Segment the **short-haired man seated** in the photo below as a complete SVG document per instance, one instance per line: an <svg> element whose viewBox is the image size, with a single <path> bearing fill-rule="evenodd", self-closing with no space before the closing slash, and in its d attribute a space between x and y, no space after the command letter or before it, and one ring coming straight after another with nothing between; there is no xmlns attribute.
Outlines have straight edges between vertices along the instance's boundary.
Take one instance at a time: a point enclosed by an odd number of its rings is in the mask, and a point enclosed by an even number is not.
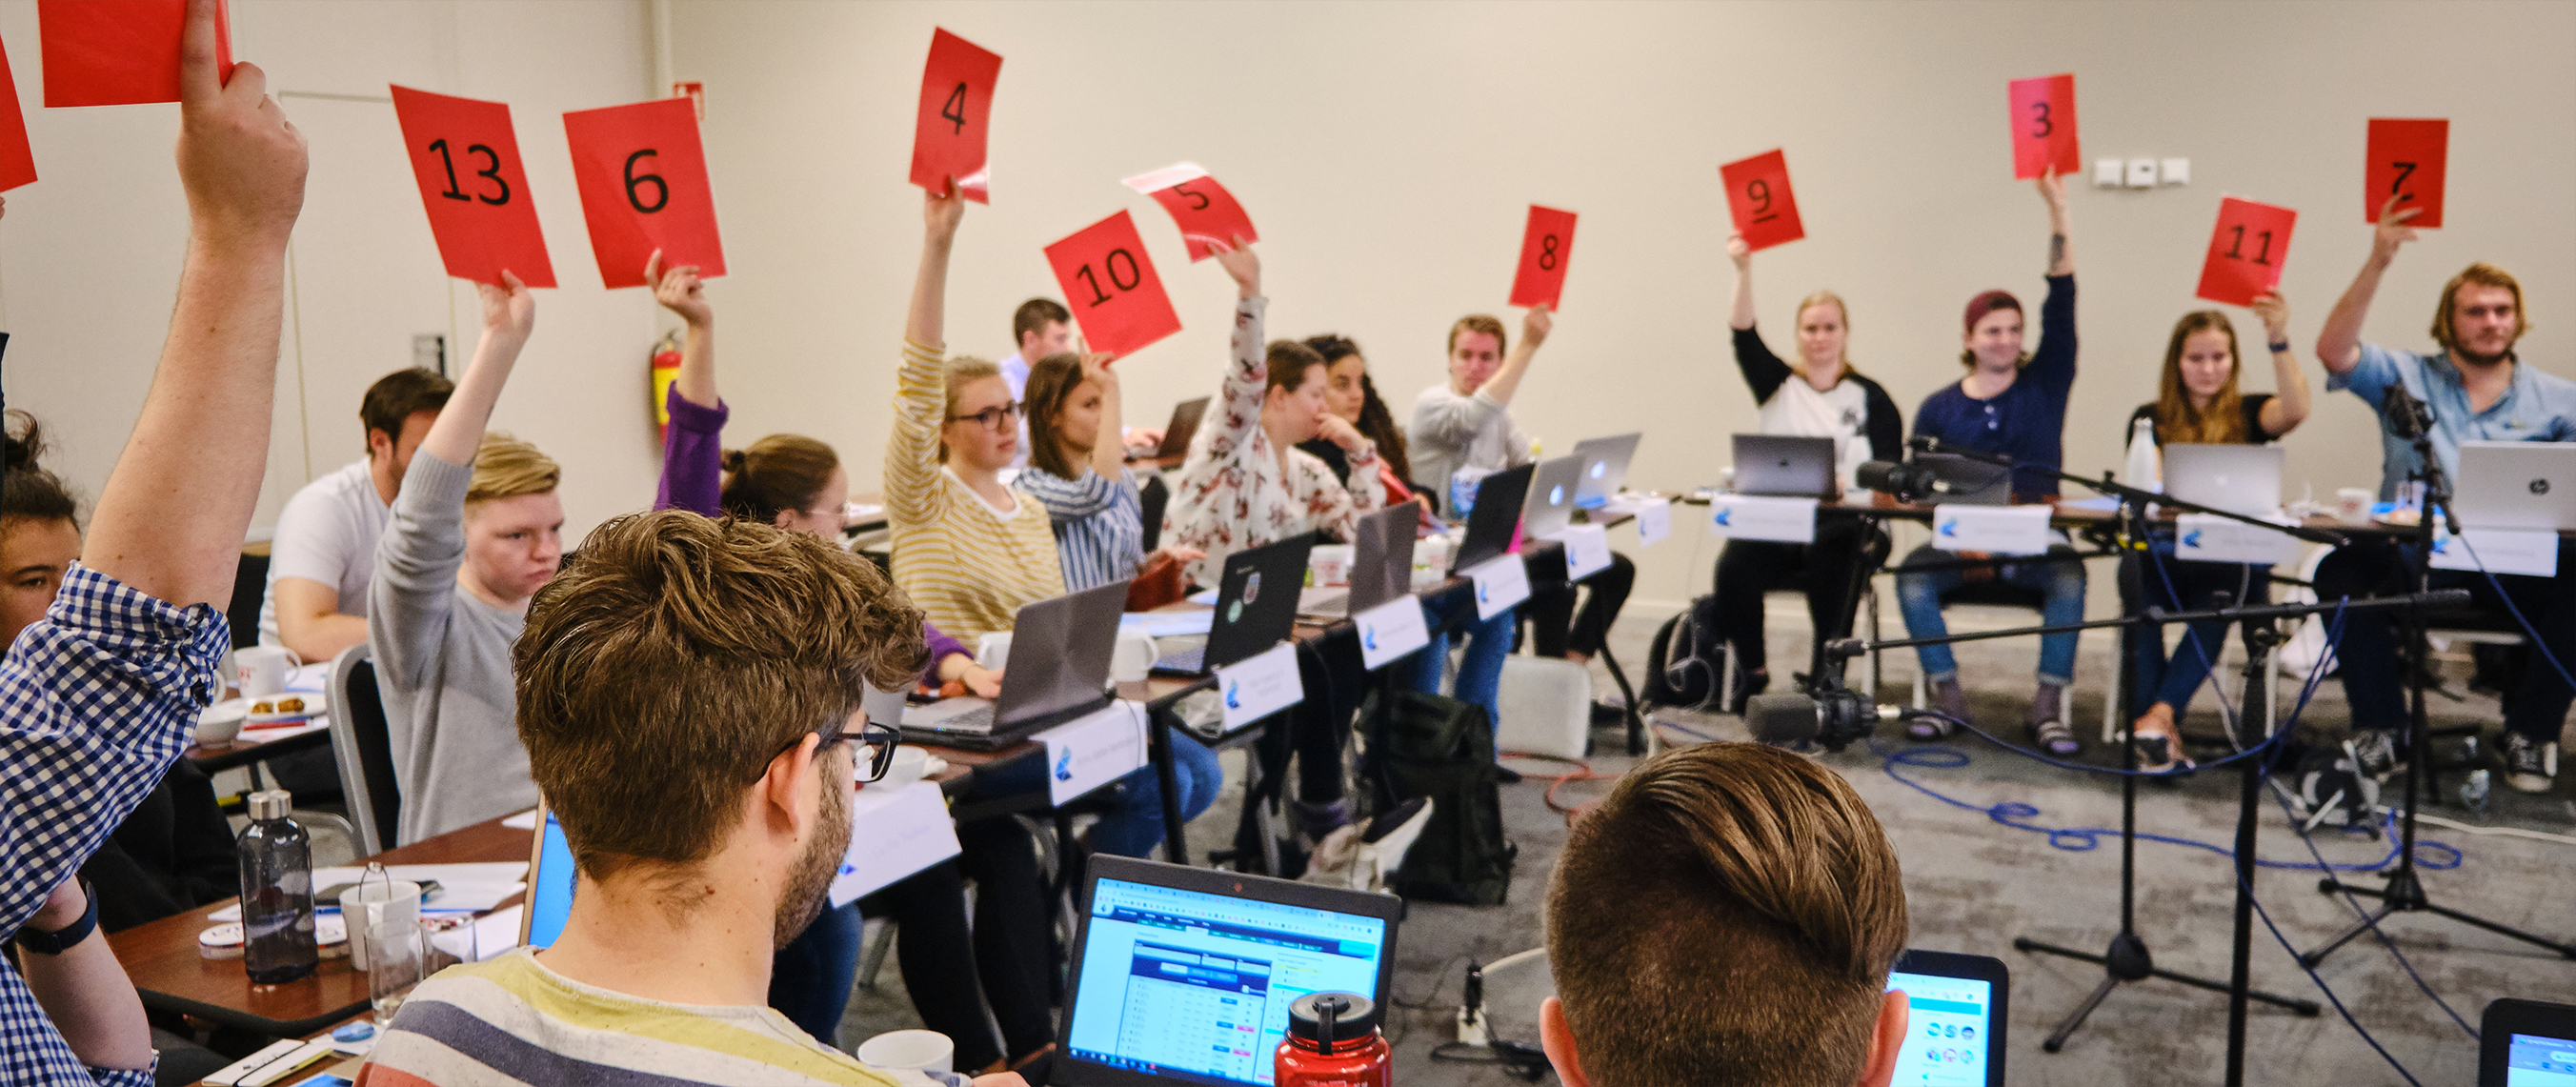
<svg viewBox="0 0 2576 1087"><path fill-rule="evenodd" d="M379 1042L357 1082L378 1087L521 1083L791 1084L953 1084L964 1078L873 1069L807 1035L766 1003L773 954L817 916L850 838L855 759L865 758L863 681L894 690L911 681L923 661L922 618L870 563L810 534L673 510L615 518L591 532L574 562L534 597L515 654L517 723L535 781L553 806L580 872L567 927L551 948L451 968L416 987ZM1008 1073L973 1080L976 1087L1019 1087L1021 1078Z"/></svg>
<svg viewBox="0 0 2576 1087"><path fill-rule="evenodd" d="M1898 863L1876 818L1844 779L1809 759L1755 743L1709 743L1665 752L1630 771L1603 802L1575 824L1554 875L1548 901L1548 949L1558 993L1542 1005L1543 1046L1567 1087L1691 1084L1718 1087L1887 1087L1908 1026L1905 995L1884 988L1906 940L1909 922Z"/></svg>

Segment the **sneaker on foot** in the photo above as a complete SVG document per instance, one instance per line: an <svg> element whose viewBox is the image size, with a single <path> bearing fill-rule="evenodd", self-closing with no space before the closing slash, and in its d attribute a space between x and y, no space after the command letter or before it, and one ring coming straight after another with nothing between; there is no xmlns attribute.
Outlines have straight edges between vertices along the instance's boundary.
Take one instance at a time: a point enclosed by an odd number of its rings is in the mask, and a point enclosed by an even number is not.
<svg viewBox="0 0 2576 1087"><path fill-rule="evenodd" d="M2507 785L2520 792L2534 794L2544 794L2552 791L2557 766L2558 744L2537 742L2522 733L2507 733L2502 752L2506 766Z"/></svg>
<svg viewBox="0 0 2576 1087"><path fill-rule="evenodd" d="M2397 730L2388 728L2360 728L2343 745L2345 753L2359 771L2382 783L2405 768L2405 760L2397 741Z"/></svg>

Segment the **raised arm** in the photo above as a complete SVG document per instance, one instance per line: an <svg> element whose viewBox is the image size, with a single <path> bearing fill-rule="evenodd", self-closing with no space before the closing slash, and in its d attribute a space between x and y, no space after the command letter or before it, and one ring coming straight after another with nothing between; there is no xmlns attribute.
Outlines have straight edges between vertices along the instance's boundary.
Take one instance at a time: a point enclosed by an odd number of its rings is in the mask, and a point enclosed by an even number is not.
<svg viewBox="0 0 2576 1087"><path fill-rule="evenodd" d="M663 266L661 250L652 252L644 275L653 286L656 301L682 319L686 327L681 364L673 387L691 402L704 407L713 407L720 401L714 371L712 336L712 305L706 300L698 266Z"/></svg>
<svg viewBox="0 0 2576 1087"><path fill-rule="evenodd" d="M956 232L961 222L965 203L962 193L953 186L947 196L924 191L925 238L907 319L906 336L915 344L944 352L944 297L950 257Z"/></svg>
<svg viewBox="0 0 2576 1087"><path fill-rule="evenodd" d="M534 304L531 292L510 270L502 271L504 285L476 284L482 317L482 336L463 376L418 449L453 465L471 467L494 406L533 327Z"/></svg>
<svg viewBox="0 0 2576 1087"><path fill-rule="evenodd" d="M1111 365L1116 359L1113 353L1087 353L1081 358L1084 377L1100 386L1102 398L1091 458L1093 470L1105 479L1117 480L1124 471L1124 445L1121 421L1121 393L1119 380Z"/></svg>
<svg viewBox="0 0 2576 1087"><path fill-rule="evenodd" d="M2298 426L2310 414L2311 392L2307 377L2290 347L2286 301L2276 292L2266 292L2253 300L2251 307L2261 319L2265 329L2268 349L2276 375L2276 395L2262 406L2259 422L2264 434L2275 438L2285 435Z"/></svg>
<svg viewBox="0 0 2576 1087"><path fill-rule="evenodd" d="M1239 237L1234 246L1220 249L1215 255L1220 265L1237 284L1238 298L1233 316L1234 330L1230 342L1231 358L1221 389L1221 403L1211 405L1207 419L1219 424L1211 428L1203 420L1201 431L1207 436L1205 450L1209 456L1220 459L1249 444L1261 430L1261 416L1268 381L1265 333L1266 298L1261 295L1261 269L1256 252Z"/></svg>
<svg viewBox="0 0 2576 1087"><path fill-rule="evenodd" d="M1730 316L1730 327L1740 332L1755 328L1756 320L1750 273L1751 250L1741 233L1730 231L1726 251L1734 269L1733 301Z"/></svg>
<svg viewBox="0 0 2576 1087"><path fill-rule="evenodd" d="M2406 223L2420 213L2420 208L2397 209L2402 196L2389 199L2375 227L2372 252L2350 286L2328 314L2315 345L2320 361L2330 373L2340 375L2351 371L2360 359L2361 327L2383 275L2402 245L2416 239L2417 231Z"/></svg>
<svg viewBox="0 0 2576 1087"><path fill-rule="evenodd" d="M727 416L718 391L714 371L711 303L706 299L696 266L662 267L659 249L648 260L645 277L653 285L656 301L682 318L686 326L681 365L666 402L670 420L665 437L666 448L654 509L679 508L713 517L721 514L722 431Z"/></svg>
<svg viewBox="0 0 2576 1087"><path fill-rule="evenodd" d="M1549 306L1541 302L1525 314L1521 340L1507 355L1501 366L1477 391L1500 405L1508 406L1520 381L1533 360L1536 352L1552 330L1552 314Z"/></svg>
<svg viewBox="0 0 2576 1087"><path fill-rule="evenodd" d="M2071 248L2071 223L2062 176L2050 172L2038 179L2038 190L2048 205L2051 234L2047 292L2041 307L2039 337L2031 351L2031 360L2022 373L2023 379L2034 380L2061 396L2068 394L2076 375L2077 347L2074 265Z"/></svg>
<svg viewBox="0 0 2576 1087"><path fill-rule="evenodd" d="M944 296L951 250L964 208L964 199L953 188L948 196L924 193L925 235L906 325L906 338L898 371L894 416L883 466L883 492L890 519L899 525L928 525L939 518L940 431L945 421Z"/></svg>
<svg viewBox="0 0 2576 1087"><path fill-rule="evenodd" d="M2037 188L2048 206L2051 231L2047 275L2051 277L2071 276L2075 269L2071 244L2071 218L2066 196L2063 175L2045 171L2037 180Z"/></svg>

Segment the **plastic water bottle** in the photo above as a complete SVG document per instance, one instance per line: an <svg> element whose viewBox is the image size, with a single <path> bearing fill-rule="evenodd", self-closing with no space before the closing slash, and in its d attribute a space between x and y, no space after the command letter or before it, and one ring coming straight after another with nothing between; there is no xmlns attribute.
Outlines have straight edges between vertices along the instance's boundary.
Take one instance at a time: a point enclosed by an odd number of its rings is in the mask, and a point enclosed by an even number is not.
<svg viewBox="0 0 2576 1087"><path fill-rule="evenodd" d="M1290 1005L1287 1035L1274 1054L1274 1087L1389 1087L1392 1051L1378 1029L1379 1014L1369 999L1350 993L1314 992L1298 998Z"/></svg>
<svg viewBox="0 0 2576 1087"><path fill-rule="evenodd" d="M289 817L290 793L281 790L251 793L247 801L251 822L237 839L245 965L249 978L256 984L277 984L297 980L311 974L318 964L312 884L309 834Z"/></svg>
<svg viewBox="0 0 2576 1087"><path fill-rule="evenodd" d="M2142 417L2134 421L2131 438L2128 447L2123 481L2130 486L2161 493L2160 458L2155 440L2153 420Z"/></svg>

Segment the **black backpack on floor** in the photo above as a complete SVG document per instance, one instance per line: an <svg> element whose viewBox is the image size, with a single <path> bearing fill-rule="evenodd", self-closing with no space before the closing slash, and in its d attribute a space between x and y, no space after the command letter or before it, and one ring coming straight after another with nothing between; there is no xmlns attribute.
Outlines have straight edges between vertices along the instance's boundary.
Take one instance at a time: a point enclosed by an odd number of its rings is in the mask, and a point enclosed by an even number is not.
<svg viewBox="0 0 2576 1087"><path fill-rule="evenodd" d="M1723 692L1722 675L1726 649L1717 634L1714 594L1702 596L1659 628L1650 644L1643 700L1650 705L1664 705L1698 709L1711 707Z"/></svg>
<svg viewBox="0 0 2576 1087"><path fill-rule="evenodd" d="M1432 800L1434 815L1405 858L1393 889L1404 898L1496 906L1506 902L1516 850L1504 833L1500 810L1492 725L1481 707L1447 697L1403 691L1369 706L1370 764L1366 775L1372 784L1378 812L1420 796Z"/></svg>

